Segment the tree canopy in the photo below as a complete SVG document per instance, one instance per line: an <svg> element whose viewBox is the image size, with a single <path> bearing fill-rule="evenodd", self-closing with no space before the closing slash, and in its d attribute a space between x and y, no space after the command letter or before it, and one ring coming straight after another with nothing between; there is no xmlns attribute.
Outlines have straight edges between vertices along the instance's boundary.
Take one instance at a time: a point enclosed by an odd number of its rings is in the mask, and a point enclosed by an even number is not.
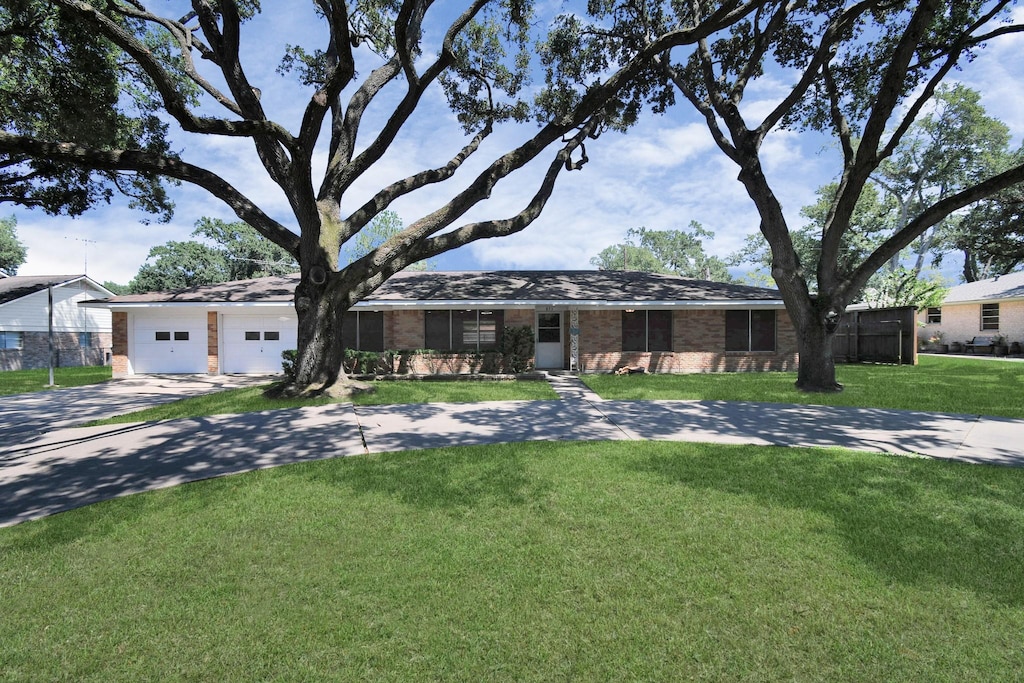
<svg viewBox="0 0 1024 683"><path fill-rule="evenodd" d="M3 16L1 30L20 38L10 43L12 64L29 64L39 46L60 45L64 36L86 35L98 58L67 58L90 91L80 98L91 107L126 102L136 109L129 122L140 124L157 111L174 125L174 140L196 135L248 139L265 174L287 197L294 229L273 217L227 177L189 160L180 145L159 147L168 137L82 138L60 127L58 107L43 107L41 128L18 125L20 118L9 119L0 133L0 150L31 173L33 164L55 164L86 173L143 179L158 177L195 184L229 205L238 217L299 260L301 277L294 299L299 320L295 389L302 391L328 391L340 376L342 355L329 341L339 336L343 312L394 274L412 264L477 240L511 234L524 229L540 214L561 171L580 169L587 160L583 144L609 126L623 126L636 117L636 109L622 91L643 99L651 95L643 81L653 58L704 39L765 2L646 3L659 18L658 31L616 55L612 62L591 61L580 67L588 77L567 87L557 79L532 102L524 90L536 53L553 72L568 73L558 64L567 53L558 33L539 51L532 44L535 7L526 0L472 0L459 14L426 0L397 3L316 0L307 7L305 43L289 47L279 69L306 90L305 107L296 121L275 121L261 101L266 84L251 81L242 39L252 26L267 22L257 2L195 0L175 15L165 4L136 0L54 0L50 2L22 2ZM382 161L423 101L439 89L467 133L452 146L448 159L382 186L350 207L342 199ZM423 214L366 255L347 264L338 261L342 247L397 200L440 182L451 188L445 198L423 205ZM532 196L511 217L458 223L506 178L538 158L542 164ZM503 121L524 121L534 111L541 124L525 142L484 162L465 178L456 174ZM23 83L3 83L20 92L36 73L29 67ZM383 126L363 125L369 111L377 112ZM11 193L10 200L29 204L28 194ZM64 101L56 90L48 98Z"/></svg>
<svg viewBox="0 0 1024 683"><path fill-rule="evenodd" d="M645 272L671 274L689 278L722 282L730 282L731 278L726 264L721 258L706 254L702 240L713 240L714 234L695 221L691 221L689 230L675 230L653 231L643 227L629 229L624 243L607 247L590 260L591 264L602 270L629 270Z"/></svg>
<svg viewBox="0 0 1024 683"><path fill-rule="evenodd" d="M26 261L27 250L17 237L17 219L12 216L7 218L0 218L0 273L11 276L16 274L18 269Z"/></svg>
<svg viewBox="0 0 1024 683"><path fill-rule="evenodd" d="M292 273L298 269L292 256L264 238L252 228L241 222L230 222L205 217L198 220L192 235L200 240L172 241L152 248L145 262L126 288L132 293L166 291L219 283Z"/></svg>
<svg viewBox="0 0 1024 683"><path fill-rule="evenodd" d="M920 236L961 209L1024 181L1024 163L974 176L944 196L929 196L856 263L844 263L844 244L863 194L886 160L892 158L914 124L926 115L940 86L955 69L967 69L978 49L1024 29L1015 19L1010 0L945 3L938 0L859 1L819 0L806 2L768 2L712 37L698 39L696 50L680 61L674 55L656 54L651 89L656 110L673 105L677 92L703 119L719 150L738 168L738 179L760 214L760 230L771 249L771 271L796 329L800 359L797 386L808 391L839 391L830 344L840 316L874 274ZM765 140L775 131L785 128L831 135L840 153L835 176L836 183L819 236L820 250L816 265L802 261L763 157ZM585 37L583 55L597 52L612 61L651 28L645 11L626 5L590 5L591 23L579 30L580 18L566 18ZM765 78L777 83L779 73L787 75L780 97L752 108L742 107L745 95ZM957 149L944 149L936 162L957 156Z"/></svg>

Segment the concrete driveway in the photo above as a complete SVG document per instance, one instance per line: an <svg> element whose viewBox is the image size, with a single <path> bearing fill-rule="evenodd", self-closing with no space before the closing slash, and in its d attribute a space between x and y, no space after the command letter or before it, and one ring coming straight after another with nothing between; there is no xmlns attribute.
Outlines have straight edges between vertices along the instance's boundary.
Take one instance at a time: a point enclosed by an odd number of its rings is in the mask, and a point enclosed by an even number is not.
<svg viewBox="0 0 1024 683"><path fill-rule="evenodd" d="M134 411L188 397L234 388L273 381L269 376L153 375L146 375L115 379L98 384L11 395L0 397L0 442L10 442L28 435L79 425L93 420Z"/></svg>
<svg viewBox="0 0 1024 683"><path fill-rule="evenodd" d="M1024 466L1024 420L908 411L720 401L603 401L575 379L553 379L552 384L562 400L368 406L342 404L232 415L74 429L58 428L58 422L79 422L113 412L169 401L183 396L260 382L268 378L204 377L154 377L4 399L0 421L0 528L106 499L217 476L317 459L438 447L536 441L658 440L789 446L841 447L867 451L922 455L965 462Z"/></svg>

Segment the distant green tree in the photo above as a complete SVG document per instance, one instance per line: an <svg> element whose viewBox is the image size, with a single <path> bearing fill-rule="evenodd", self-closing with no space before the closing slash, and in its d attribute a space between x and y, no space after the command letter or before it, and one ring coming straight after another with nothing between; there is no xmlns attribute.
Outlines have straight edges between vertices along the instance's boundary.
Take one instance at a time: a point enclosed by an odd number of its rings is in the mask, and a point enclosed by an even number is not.
<svg viewBox="0 0 1024 683"><path fill-rule="evenodd" d="M163 245L153 247L150 251L147 259L129 285L131 293L141 293L174 290L229 281L229 270L223 252L204 244L194 241L170 241Z"/></svg>
<svg viewBox="0 0 1024 683"><path fill-rule="evenodd" d="M0 273L7 275L15 275L19 267L25 262L27 251L24 245L18 240L16 230L17 222L16 217L12 216L7 218L0 218Z"/></svg>
<svg viewBox="0 0 1024 683"><path fill-rule="evenodd" d="M600 270L625 270L669 274L689 278L722 282L732 281L725 261L716 256L709 255L704 251L703 240L713 240L714 233L704 228L699 222L691 221L688 230L668 230L662 231L648 230L643 227L628 230L625 242L605 248L589 261Z"/></svg>
<svg viewBox="0 0 1024 683"><path fill-rule="evenodd" d="M111 281L105 281L102 286L106 289L110 291L115 295L123 295L132 293L130 286L121 284Z"/></svg>
<svg viewBox="0 0 1024 683"><path fill-rule="evenodd" d="M230 222L204 217L198 221L192 235L205 240L171 241L151 249L146 262L129 285L132 293L170 290L231 281L294 273L299 266L287 251L269 241L244 222Z"/></svg>
<svg viewBox="0 0 1024 683"><path fill-rule="evenodd" d="M297 272L299 267L294 258L284 249L265 238L252 227L241 221L228 222L218 219L203 217L197 223L191 236L204 238L210 242L214 248L221 252L225 260L227 272L227 281L249 279Z"/></svg>
<svg viewBox="0 0 1024 683"><path fill-rule="evenodd" d="M394 211L386 210L376 216L366 227L362 229L346 247L342 249L340 261L344 263L351 263L363 257L397 236L404 230L404 225L399 215ZM433 258L411 264L405 270L413 271L429 271L436 270L436 263Z"/></svg>

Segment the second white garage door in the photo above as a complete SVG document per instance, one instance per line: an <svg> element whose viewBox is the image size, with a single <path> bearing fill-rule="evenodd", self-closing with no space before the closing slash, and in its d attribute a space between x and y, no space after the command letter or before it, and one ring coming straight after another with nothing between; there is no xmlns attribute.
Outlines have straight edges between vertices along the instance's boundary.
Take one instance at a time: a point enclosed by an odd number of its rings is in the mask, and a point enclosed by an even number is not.
<svg viewBox="0 0 1024 683"><path fill-rule="evenodd" d="M282 351L297 348L296 320L294 316L265 316L224 314L221 319L222 343L221 372L228 374L271 374L280 373L282 369Z"/></svg>

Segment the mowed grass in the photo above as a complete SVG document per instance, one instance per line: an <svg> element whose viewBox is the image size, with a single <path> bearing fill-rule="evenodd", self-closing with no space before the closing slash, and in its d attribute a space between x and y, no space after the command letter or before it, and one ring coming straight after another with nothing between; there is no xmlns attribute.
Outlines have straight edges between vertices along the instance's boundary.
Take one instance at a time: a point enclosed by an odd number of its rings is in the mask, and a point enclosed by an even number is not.
<svg viewBox="0 0 1024 683"><path fill-rule="evenodd" d="M0 531L0 664L0 679L17 681L262 680L416 681L685 680L742 681L998 681L1019 679L1024 668L1024 573L1024 470L825 450L618 442L492 446L339 459L253 472L110 501Z"/></svg>
<svg viewBox="0 0 1024 683"><path fill-rule="evenodd" d="M501 400L553 400L558 397L548 383L543 381L383 381L374 383L374 392L359 394L345 400L360 405L419 403L496 401ZM232 414L308 406L325 405L336 401L330 398L294 399L269 398L263 395L268 385L228 390L180 400L90 423L90 425L112 424L198 417L220 414Z"/></svg>
<svg viewBox="0 0 1024 683"><path fill-rule="evenodd" d="M837 377L845 390L835 394L810 394L798 391L794 386L796 373L753 372L747 373L668 375L583 375L582 380L605 399L644 399L754 401L900 409L1024 418L1024 363L963 358L922 356L918 366L866 365L837 365Z"/></svg>
<svg viewBox="0 0 1024 683"><path fill-rule="evenodd" d="M39 391L45 389L49 382L49 368L0 372L0 395L7 395ZM112 369L108 366L95 366L93 367L71 367L54 369L54 382L60 387L66 387L79 386L103 382L112 379Z"/></svg>

